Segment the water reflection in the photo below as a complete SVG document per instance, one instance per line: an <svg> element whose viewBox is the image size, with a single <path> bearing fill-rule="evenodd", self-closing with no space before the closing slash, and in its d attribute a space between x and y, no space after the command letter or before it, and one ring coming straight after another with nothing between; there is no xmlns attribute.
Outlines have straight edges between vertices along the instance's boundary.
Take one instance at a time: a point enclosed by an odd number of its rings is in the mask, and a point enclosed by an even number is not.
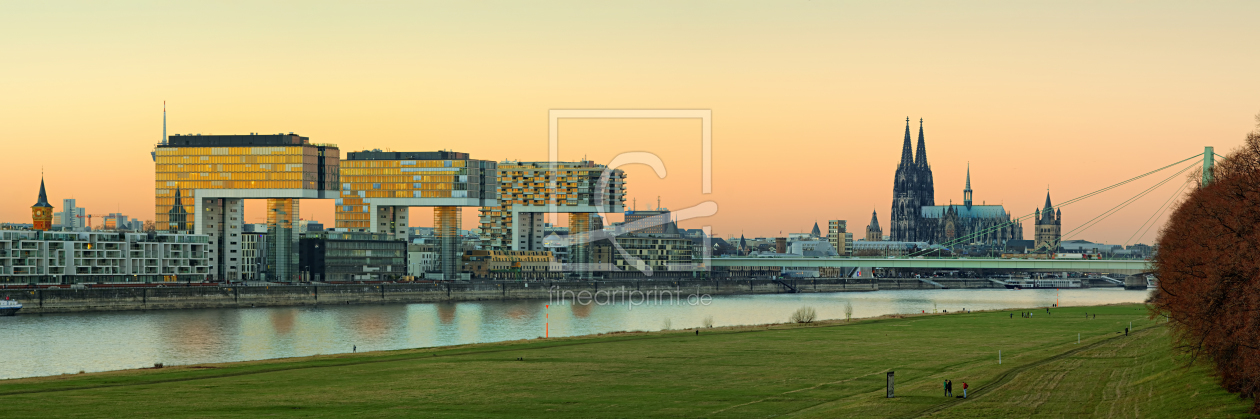
<svg viewBox="0 0 1260 419"><path fill-rule="evenodd" d="M711 315L716 326L783 322L800 306L814 306L820 319L843 319L846 304L853 306L853 318L887 314L1048 306L1057 302L1062 306L1141 302L1147 293L1114 289L1056 290L926 290L815 294L787 294L715 297L709 305L688 305L685 298L672 305L576 305L571 302L525 301L491 301L433 304L294 307L36 315L0 317L0 378L8 378L145 367L159 361L168 365L235 361L349 352L354 345L361 351L437 346L534 338L543 336L549 321L551 336L568 336L620 331L661 329L667 318L674 329L698 327Z"/></svg>

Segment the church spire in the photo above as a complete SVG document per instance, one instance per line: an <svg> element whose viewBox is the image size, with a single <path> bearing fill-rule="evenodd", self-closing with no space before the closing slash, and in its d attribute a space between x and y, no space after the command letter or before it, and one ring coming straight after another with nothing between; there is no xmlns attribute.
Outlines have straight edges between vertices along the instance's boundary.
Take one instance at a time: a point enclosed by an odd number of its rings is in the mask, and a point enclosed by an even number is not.
<svg viewBox="0 0 1260 419"><path fill-rule="evenodd" d="M927 161L925 140L923 128L923 120L921 117L920 122L920 127L918 137L917 152L915 156L914 163L919 166L925 166L929 163ZM907 144L909 139L908 134L907 135Z"/></svg>
<svg viewBox="0 0 1260 419"><path fill-rule="evenodd" d="M48 203L45 186L44 180L41 174L41 184L37 202L33 207L39 207L52 208L52 206Z"/></svg>
<svg viewBox="0 0 1260 419"><path fill-rule="evenodd" d="M972 206L972 196L973 194L970 183L970 176L969 163L968 161L967 170L966 181L966 185L963 193L964 201L964 205L969 208Z"/></svg>
<svg viewBox="0 0 1260 419"><path fill-rule="evenodd" d="M871 220L868 225L869 227L867 228L872 228L876 230L880 230L877 216L876 211L873 210Z"/></svg>
<svg viewBox="0 0 1260 419"><path fill-rule="evenodd" d="M899 167L908 167L914 163L913 158L913 152L910 131L910 120L908 116L906 119L906 126L904 138L903 149L901 160Z"/></svg>

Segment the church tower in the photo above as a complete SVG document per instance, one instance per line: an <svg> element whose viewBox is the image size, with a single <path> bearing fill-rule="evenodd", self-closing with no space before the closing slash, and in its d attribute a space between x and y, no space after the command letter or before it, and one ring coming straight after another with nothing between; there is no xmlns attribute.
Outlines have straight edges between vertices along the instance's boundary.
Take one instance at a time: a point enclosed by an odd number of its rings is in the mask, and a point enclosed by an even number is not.
<svg viewBox="0 0 1260 419"><path fill-rule="evenodd" d="M923 120L921 117L918 138L917 151L914 164L917 172L919 206L934 206L934 187L932 171L926 155L926 146L923 125Z"/></svg>
<svg viewBox="0 0 1260 419"><path fill-rule="evenodd" d="M190 233L188 223L188 214L182 202L181 190L177 188L174 198L174 202L172 207L169 212L169 225L168 229L170 233Z"/></svg>
<svg viewBox="0 0 1260 419"><path fill-rule="evenodd" d="M1048 190L1044 207L1045 208L1035 211L1035 239L1034 248L1038 250L1045 249L1051 253L1055 251L1061 239L1061 210L1056 210L1052 205Z"/></svg>
<svg viewBox="0 0 1260 419"><path fill-rule="evenodd" d="M48 203L43 177L41 175L41 184L37 203L32 206L33 230L47 231L51 229L53 214L53 206Z"/></svg>
<svg viewBox="0 0 1260 419"><path fill-rule="evenodd" d="M907 116L901 159L895 173L890 233L892 241L915 241L917 232L916 228L921 209L918 182L918 172L913 153L910 132L910 121Z"/></svg>
<svg viewBox="0 0 1260 419"><path fill-rule="evenodd" d="M865 241L882 241L883 237L881 228L879 225L877 216L875 211L873 211L872 218L867 227Z"/></svg>
<svg viewBox="0 0 1260 419"><path fill-rule="evenodd" d="M969 164L968 162L966 180L966 185L963 194L964 206L970 209L972 206L972 190L970 184L970 175Z"/></svg>

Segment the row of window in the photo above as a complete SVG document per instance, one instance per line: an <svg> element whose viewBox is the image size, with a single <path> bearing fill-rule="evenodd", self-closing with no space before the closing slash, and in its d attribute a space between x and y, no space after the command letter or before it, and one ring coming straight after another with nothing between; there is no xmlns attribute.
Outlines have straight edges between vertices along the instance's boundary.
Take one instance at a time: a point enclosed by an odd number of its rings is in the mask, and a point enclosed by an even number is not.
<svg viewBox="0 0 1260 419"><path fill-rule="evenodd" d="M215 164L242 163L257 164L262 163L273 164L296 163L316 163L317 156L290 155L248 156L198 156L189 155L185 156L161 156L156 158L157 165L180 164L204 164L208 163Z"/></svg>
<svg viewBox="0 0 1260 419"><path fill-rule="evenodd" d="M467 167L466 160L424 160L420 161L384 160L347 160L341 162L341 167L366 168L386 168L409 167L431 168L452 167Z"/></svg>
<svg viewBox="0 0 1260 419"><path fill-rule="evenodd" d="M241 173L224 172L220 173L211 173L207 176L203 177L196 173L181 173L177 174L169 173L158 173L156 177L159 186L163 185L173 187L178 186L177 181L192 180L192 179L201 180L222 181L227 180L244 180L248 181L269 180L291 180L316 179L318 174L307 172L263 172Z"/></svg>
<svg viewBox="0 0 1260 419"><path fill-rule="evenodd" d="M400 169L395 169L385 168L381 169L369 168L347 168L341 165L340 170L344 176L365 176L388 175L406 175L418 173L435 174L440 175L444 174L449 175L460 175L479 174L478 169L458 168L424 169L426 170L404 168Z"/></svg>
<svg viewBox="0 0 1260 419"><path fill-rule="evenodd" d="M312 163L307 164L299 163L286 163L282 164L160 164L156 166L155 173L186 173L209 172L255 172L302 171L317 172L317 166Z"/></svg>
<svg viewBox="0 0 1260 419"><path fill-rule="evenodd" d="M192 189L317 189L315 181L179 181L176 187L183 190ZM160 182L155 196L174 196L176 189L167 189L166 182ZM192 195L184 190L180 195L186 198Z"/></svg>
<svg viewBox="0 0 1260 419"><path fill-rule="evenodd" d="M348 176L343 173L340 179L343 185L343 189L362 189L366 187L356 186L354 184L389 183L400 183L417 181L424 182L452 182L456 181L467 182L468 176L464 175L450 175L436 174L414 175L386 176Z"/></svg>
<svg viewBox="0 0 1260 419"><path fill-rule="evenodd" d="M191 156L214 155L318 155L318 149L311 146L284 146L282 147L161 147L156 150L156 156Z"/></svg>

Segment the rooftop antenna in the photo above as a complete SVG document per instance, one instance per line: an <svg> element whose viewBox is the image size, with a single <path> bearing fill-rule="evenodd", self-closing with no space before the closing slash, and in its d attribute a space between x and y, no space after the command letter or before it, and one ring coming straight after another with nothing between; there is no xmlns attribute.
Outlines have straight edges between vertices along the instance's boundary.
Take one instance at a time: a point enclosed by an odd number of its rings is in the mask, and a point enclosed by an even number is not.
<svg viewBox="0 0 1260 419"><path fill-rule="evenodd" d="M167 145L167 135L166 131L167 125L166 121L166 117L165 100L163 103L163 131L161 143L163 145Z"/></svg>

